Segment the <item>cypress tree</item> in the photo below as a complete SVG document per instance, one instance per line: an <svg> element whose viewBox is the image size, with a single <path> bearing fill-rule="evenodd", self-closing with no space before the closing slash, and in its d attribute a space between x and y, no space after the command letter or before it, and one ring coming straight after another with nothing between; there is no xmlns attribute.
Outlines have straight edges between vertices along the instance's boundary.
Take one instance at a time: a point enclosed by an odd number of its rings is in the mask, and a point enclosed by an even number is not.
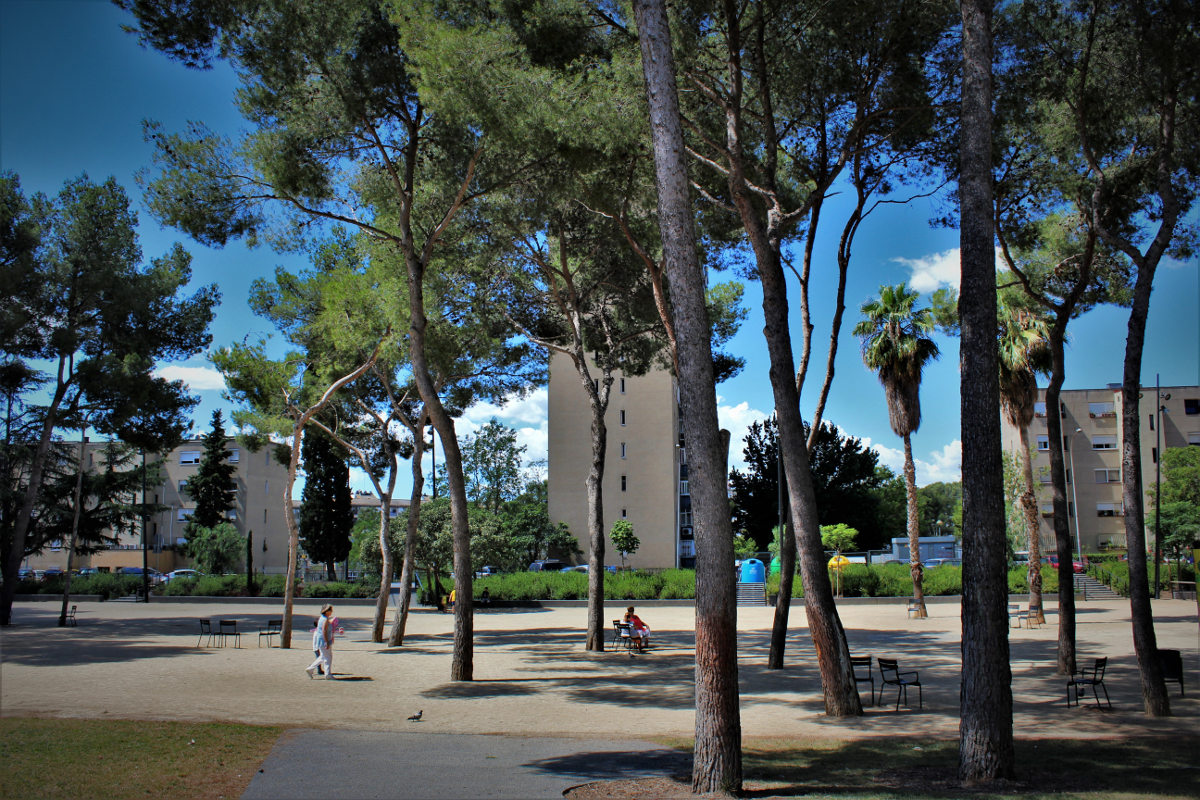
<svg viewBox="0 0 1200 800"><path fill-rule="evenodd" d="M348 464L331 439L320 431L312 430L304 436L301 452L306 477L301 506L297 517L299 532L304 549L315 562L327 564L328 580L336 580L336 562L347 558L351 549L351 531L354 521L352 511Z"/></svg>
<svg viewBox="0 0 1200 800"><path fill-rule="evenodd" d="M203 438L203 453L195 476L187 482L187 493L196 503L189 526L213 528L222 522L228 521L228 512L234 508L236 500L234 482L236 466L228 462L231 453L225 448L226 436L222 412L218 409L213 412L210 431Z"/></svg>

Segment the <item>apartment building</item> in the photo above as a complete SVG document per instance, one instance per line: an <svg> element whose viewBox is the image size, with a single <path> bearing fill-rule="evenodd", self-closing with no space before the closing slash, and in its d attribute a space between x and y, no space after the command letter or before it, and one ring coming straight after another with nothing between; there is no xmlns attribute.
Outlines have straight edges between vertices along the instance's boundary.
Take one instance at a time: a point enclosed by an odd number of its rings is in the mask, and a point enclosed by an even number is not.
<svg viewBox="0 0 1200 800"><path fill-rule="evenodd" d="M1067 492L1072 537L1077 534L1085 552L1126 547L1121 468L1123 437L1121 421L1122 397L1119 384L1110 384L1107 388L1061 391L1061 415L1068 483ZM1142 388L1140 434L1143 489L1153 486L1159 449L1200 445L1200 386L1160 387L1162 412L1155 431L1155 386ZM1054 548L1052 494L1049 472L1049 448L1044 389L1040 389L1035 418L1028 433L1034 456L1034 470L1041 487L1039 494L1042 548ZM1018 453L1020 444L1018 431L1002 417L1004 448Z"/></svg>
<svg viewBox="0 0 1200 800"><path fill-rule="evenodd" d="M693 567L695 556L688 485L686 449L681 430L677 388L674 378L665 370L653 370L643 377L626 377L616 372L606 419L608 438L605 476L603 481L604 529L609 532L617 519L628 519L641 543L638 551L625 559L625 565L640 568ZM548 393L548 508L551 521L566 523L584 552L588 551L586 481L591 461L591 407L577 371L568 357L556 353L551 357ZM607 540L604 565L622 565L621 556Z"/></svg>
<svg viewBox="0 0 1200 800"><path fill-rule="evenodd" d="M231 463L237 467L232 486L235 490L235 507L230 511L229 520L243 534L253 531L254 566L260 573L283 574L286 570L288 537L282 502L288 470L271 457L269 449L254 453L243 450L233 438L226 441ZM203 451L203 440L194 439L177 446L166 458L164 464L164 482L146 487L146 503L168 506L167 510L149 517L146 524L147 561L151 568L164 572L190 565L172 547L184 543L186 524L196 505L186 492L187 481L196 473ZM120 533L117 545L93 555L75 558L75 567L94 567L111 570L142 565L142 531L138 530ZM30 568L67 567L67 549L63 542L39 555L28 558L25 566ZM90 466L103 459L104 442L90 442L87 455Z"/></svg>

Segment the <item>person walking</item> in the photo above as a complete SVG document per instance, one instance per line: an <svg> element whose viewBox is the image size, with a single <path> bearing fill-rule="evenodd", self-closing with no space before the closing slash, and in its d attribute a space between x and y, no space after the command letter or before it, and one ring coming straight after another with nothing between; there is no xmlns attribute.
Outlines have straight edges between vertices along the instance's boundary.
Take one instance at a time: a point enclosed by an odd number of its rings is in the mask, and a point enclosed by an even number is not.
<svg viewBox="0 0 1200 800"><path fill-rule="evenodd" d="M305 670L309 675L311 680L314 676L314 672L322 666L327 680L334 679L332 668L332 648L334 636L332 620L333 607L327 604L322 607L314 633L313 646L318 653L317 659Z"/></svg>

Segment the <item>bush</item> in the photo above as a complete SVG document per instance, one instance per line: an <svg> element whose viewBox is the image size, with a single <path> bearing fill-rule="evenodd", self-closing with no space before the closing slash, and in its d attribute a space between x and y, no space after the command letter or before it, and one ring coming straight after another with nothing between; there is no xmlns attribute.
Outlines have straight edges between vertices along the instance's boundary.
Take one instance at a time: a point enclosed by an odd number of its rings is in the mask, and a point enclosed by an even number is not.
<svg viewBox="0 0 1200 800"><path fill-rule="evenodd" d="M162 594L166 596L188 596L193 594L199 579L193 578L175 578L162 586Z"/></svg>
<svg viewBox="0 0 1200 800"><path fill-rule="evenodd" d="M226 596L230 594L228 586L223 577L210 575L199 578L195 583L193 589L193 595L198 596L211 596L215 597Z"/></svg>
<svg viewBox="0 0 1200 800"><path fill-rule="evenodd" d="M259 595L266 597L277 597L282 598L284 595L286 579L286 575L272 574L261 579L259 589Z"/></svg>
<svg viewBox="0 0 1200 800"><path fill-rule="evenodd" d="M1018 567L1008 571L1008 585L1010 594L1023 594L1028 593L1028 567ZM1050 594L1057 593L1059 585L1057 570L1048 564L1043 564L1041 569L1042 581L1042 592Z"/></svg>
<svg viewBox="0 0 1200 800"><path fill-rule="evenodd" d="M485 577L474 582L473 594L477 600L486 587L492 600L521 601L548 600L583 600L587 598L588 586L588 575L576 572L558 573L534 572L517 573ZM605 576L605 600L686 599L693 599L695 595L695 574L693 570L672 570L652 574L634 571L626 571Z"/></svg>

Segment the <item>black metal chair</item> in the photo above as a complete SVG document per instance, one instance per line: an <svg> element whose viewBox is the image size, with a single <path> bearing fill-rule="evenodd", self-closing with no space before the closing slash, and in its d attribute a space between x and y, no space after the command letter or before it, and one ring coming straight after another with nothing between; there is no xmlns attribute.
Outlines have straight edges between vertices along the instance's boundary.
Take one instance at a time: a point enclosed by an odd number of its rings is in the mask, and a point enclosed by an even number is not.
<svg viewBox="0 0 1200 800"><path fill-rule="evenodd" d="M1025 621L1025 627L1028 629L1036 626L1040 627L1040 621L1041 613L1039 604L1029 604L1026 610L1018 612L1018 628L1022 619Z"/></svg>
<svg viewBox="0 0 1200 800"><path fill-rule="evenodd" d="M1097 688L1103 690L1108 708L1112 708L1104 682L1107 658L1098 658L1093 661L1092 667L1078 670L1067 685L1067 697L1068 707L1071 707L1071 697L1073 691L1075 696L1075 705L1079 705L1079 697L1086 695L1087 689L1090 686L1098 708L1102 708L1099 699Z"/></svg>
<svg viewBox="0 0 1200 800"><path fill-rule="evenodd" d="M208 642L207 646L211 646L213 638L218 635L212 630L210 620L208 619L200 619L200 635L197 642L197 647L200 647L200 642L206 635L208 638Z"/></svg>
<svg viewBox="0 0 1200 800"><path fill-rule="evenodd" d="M258 646L261 647L261 642L263 637L267 638L269 648L271 645L271 636L281 635L282 620L269 620L266 629L260 629L258 636Z"/></svg>
<svg viewBox="0 0 1200 800"><path fill-rule="evenodd" d="M871 686L871 705L875 706L875 687L872 669L872 656L851 656L850 660L856 686L861 683L865 682L869 682ZM860 676L858 667L865 667L865 677Z"/></svg>
<svg viewBox="0 0 1200 800"><path fill-rule="evenodd" d="M613 620L614 630L614 634L613 647L624 645L627 650L633 647L633 641L631 633L631 625L620 620Z"/></svg>
<svg viewBox="0 0 1200 800"><path fill-rule="evenodd" d="M219 633L223 647L227 637L233 637L235 640L235 647L240 648L240 634L237 630L237 624L236 620L219 620Z"/></svg>
<svg viewBox="0 0 1200 800"><path fill-rule="evenodd" d="M77 626L77 622L76 618L77 606L72 604L70 611L66 617L66 622L71 626Z"/></svg>
<svg viewBox="0 0 1200 800"><path fill-rule="evenodd" d="M1165 681L1177 682L1180 686L1181 696L1185 696L1183 677L1183 664L1180 651L1168 649L1158 649L1158 654Z"/></svg>
<svg viewBox="0 0 1200 800"><path fill-rule="evenodd" d="M905 672L899 672L897 660L880 658L878 662L881 673L880 702L882 698L882 694L886 686L896 686L898 690L896 709L898 711L902 694L907 707L907 687L916 686L919 692L919 708L923 709L923 696L922 685L919 679L919 673L915 671Z"/></svg>

